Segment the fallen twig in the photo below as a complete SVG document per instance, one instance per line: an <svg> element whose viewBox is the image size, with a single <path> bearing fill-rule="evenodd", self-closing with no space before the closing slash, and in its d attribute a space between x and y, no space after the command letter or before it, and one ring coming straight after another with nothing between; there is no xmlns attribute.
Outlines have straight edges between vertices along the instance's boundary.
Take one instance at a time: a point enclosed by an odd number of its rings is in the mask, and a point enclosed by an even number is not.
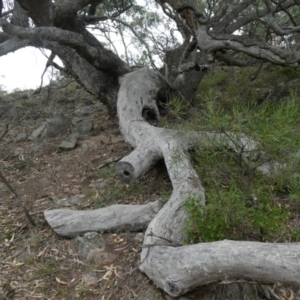
<svg viewBox="0 0 300 300"><path fill-rule="evenodd" d="M15 198L20 206L21 206L27 218L32 225L35 225L35 223L28 210L23 204L14 188L13 188L2 173L0 170L0 178L3 182L11 191L14 194Z"/></svg>

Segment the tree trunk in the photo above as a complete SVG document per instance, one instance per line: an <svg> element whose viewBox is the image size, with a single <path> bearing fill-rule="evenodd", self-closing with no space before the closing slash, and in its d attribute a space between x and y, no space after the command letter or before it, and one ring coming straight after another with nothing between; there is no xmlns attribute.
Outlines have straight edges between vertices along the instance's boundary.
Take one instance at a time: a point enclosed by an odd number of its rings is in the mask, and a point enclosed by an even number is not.
<svg viewBox="0 0 300 300"><path fill-rule="evenodd" d="M170 295L176 297L194 289L198 286L214 282L220 282L227 283L231 281L248 280L253 282L274 283L280 282L284 284L300 285L300 243L279 244L269 243L224 241L183 246L186 237L183 231L184 221L189 217L184 208L184 202L192 197L202 207L205 203L205 193L201 182L191 164L187 150L194 146L199 145L207 147L216 143L225 143L235 150L244 149L246 154L257 147L256 143L244 136L237 136L231 133L197 132L189 133L154 127L146 122L143 118L142 113L145 108L150 109L159 118L155 100L156 94L159 89L159 75L146 68L126 75L121 80L121 85L118 96L118 113L121 131L127 141L136 149L117 163L117 172L122 180L128 184L145 172L159 159L164 158L165 162L173 187L173 191L169 200L151 221L146 231L141 258L141 264L140 269L160 288ZM113 229L117 221L111 223L105 229ZM45 213L46 217L50 215L55 216L55 211ZM89 231L88 225L83 231ZM130 215L135 210L132 206ZM94 226L89 228L94 231Z"/></svg>
<svg viewBox="0 0 300 300"><path fill-rule="evenodd" d="M71 74L77 81L77 82L98 99L107 107L110 115L115 115L116 111L117 95L119 87L119 84L117 79L99 70L97 70L94 66L84 59L74 50L65 46L63 47L56 43L49 43L48 48L52 50L55 54L59 56L64 63L69 74Z"/></svg>

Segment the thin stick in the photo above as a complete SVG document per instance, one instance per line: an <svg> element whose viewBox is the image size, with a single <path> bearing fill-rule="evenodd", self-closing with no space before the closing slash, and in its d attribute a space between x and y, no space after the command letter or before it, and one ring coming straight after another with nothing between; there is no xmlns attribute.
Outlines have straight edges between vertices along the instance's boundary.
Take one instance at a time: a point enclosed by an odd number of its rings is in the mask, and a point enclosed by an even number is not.
<svg viewBox="0 0 300 300"><path fill-rule="evenodd" d="M30 214L28 210L23 204L14 188L11 185L4 176L0 170L0 178L6 185L11 191L14 194L15 198L16 199L18 204L22 207L25 214L30 223L35 226L35 223Z"/></svg>

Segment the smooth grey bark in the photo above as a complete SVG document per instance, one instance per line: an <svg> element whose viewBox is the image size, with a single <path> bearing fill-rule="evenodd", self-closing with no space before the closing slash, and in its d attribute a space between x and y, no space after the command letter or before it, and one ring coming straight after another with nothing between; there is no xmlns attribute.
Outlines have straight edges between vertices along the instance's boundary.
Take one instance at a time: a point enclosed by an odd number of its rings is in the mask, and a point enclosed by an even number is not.
<svg viewBox="0 0 300 300"><path fill-rule="evenodd" d="M9 38L6 37L8 36L2 35L3 39L6 39L0 45L0 56L2 56L20 49L32 45L32 42L28 40L21 39L17 37Z"/></svg>
<svg viewBox="0 0 300 300"><path fill-rule="evenodd" d="M198 144L207 146L208 144L225 143L234 149L245 149L245 159L247 159L247 153L256 149L258 144L245 136L238 136L228 133L185 133L153 127L142 119L141 112L144 107L151 106L155 112L153 97L158 89L157 82L159 77L147 68L127 75L122 80L118 98L118 113L121 131L128 142L137 149L118 163L117 170L121 178L132 181L137 174L142 174L150 165L150 160L144 163L143 158L151 152L153 160L163 157L173 186L173 191L171 197L150 223L146 231L142 253L140 270L146 273L153 282L171 296L177 297L201 285L219 281L233 281L242 279L266 283L300 284L300 255L298 255L300 244L278 244L268 243L224 241L186 246L182 246L186 237L183 232L184 222L188 215L185 211L184 202L192 197L197 200L200 206L205 204L205 192L197 175L190 162L187 149ZM147 149L143 157L141 149Z"/></svg>
<svg viewBox="0 0 300 300"><path fill-rule="evenodd" d="M157 201L142 205L114 205L104 208L93 210L78 211L67 209L57 209L46 211L44 213L46 220L56 233L65 237L74 237L83 234L87 232L96 231L100 232L105 231L121 230L138 231L145 230L153 217L159 210L162 205L160 201Z"/></svg>
<svg viewBox="0 0 300 300"><path fill-rule="evenodd" d="M226 278L244 278L253 280L299 284L299 244L265 244L246 242L221 242L180 247L185 239L182 229L188 215L184 208L184 202L192 196L202 207L205 203L205 191L190 161L187 150L201 142L201 145L217 140L231 142L234 150L236 145L225 133L186 133L158 128L147 123L143 117L144 108L149 110L159 119L159 114L155 99L160 86L160 76L146 68L129 74L120 80L120 90L117 78L130 72L129 66L104 47L88 33L82 20L78 16L78 11L89 4L98 2L93 0L61 0L54 3L50 0L17 0L37 27L33 29L16 28L9 24L2 18L0 26L8 32L1 34L0 56L28 45L50 49L63 60L69 72L90 92L113 107L118 89L118 113L121 130L125 138L136 150L119 162L116 169L122 180L129 183L142 174L158 160L164 158L173 187L173 191L169 200L150 223L145 236L141 268L157 285L173 296L177 296L199 285ZM246 65L253 62L252 58L246 61L232 55L242 52L255 59L267 61L281 65L298 66L300 61L299 51L275 47L267 41L255 40L248 36L234 35L235 31L252 22L258 20L279 36L299 34L300 28L292 19L289 28L281 28L275 18L276 14L297 6L299 1L288 0L278 5L270 1L266 0L262 9L256 7L256 2L252 0L245 0L231 7L232 1L223 1L218 11L209 15L191 0L156 0L161 4L171 17L184 19L186 28L197 52L208 60L203 63L212 63L211 57L235 64ZM77 214L64 211L67 221L61 227L70 225ZM117 221L109 214L107 230L115 228ZM180 74L186 61L182 59L175 67ZM87 231L94 230L95 219L88 227L81 226ZM245 141L250 152L256 144ZM248 15L247 10L252 4L255 8ZM140 207L130 207L128 215ZM186 58L194 52L192 50L184 55ZM84 221L84 213L79 213ZM106 209L110 212L115 210L111 208ZM117 216L123 216L124 210ZM288 274L287 269L293 270ZM59 226L54 225L58 231Z"/></svg>
<svg viewBox="0 0 300 300"><path fill-rule="evenodd" d="M196 288L196 287L213 282L228 283L242 280L254 282L267 283L280 283L288 285L300 285L300 243L289 243L285 244L233 241L225 240L220 242L206 243L178 247L153 245L145 249L146 255L142 261L140 269L150 277L158 287L162 289L170 295L176 297Z"/></svg>
<svg viewBox="0 0 300 300"><path fill-rule="evenodd" d="M198 176L192 166L187 150L199 144L204 147L209 147L218 144L225 144L236 151L243 149L242 157L247 160L247 155L259 147L255 142L246 136L232 133L204 132L183 132L155 127L147 123L142 116L143 109L147 107L158 113L155 100L155 96L159 88L160 77L148 67L126 75L121 79L118 97L118 113L121 131L126 140L136 149L117 164L117 172L122 180L129 183L146 171L159 159L164 158L173 188L172 196L163 207L154 209L149 204L137 206L112 206L94 211L53 210L44 212L49 225L59 234L70 237L90 231L96 231L120 229L139 230L148 225L142 248L140 269L160 288L170 295L176 297L194 289L199 286L213 282L227 283L242 280L266 283L300 284L300 243L277 244L273 243L245 242L224 241L183 246L186 237L183 231L184 223L189 216L184 207L185 201L192 198L201 206L205 205L205 192ZM143 212L146 205L147 213Z"/></svg>

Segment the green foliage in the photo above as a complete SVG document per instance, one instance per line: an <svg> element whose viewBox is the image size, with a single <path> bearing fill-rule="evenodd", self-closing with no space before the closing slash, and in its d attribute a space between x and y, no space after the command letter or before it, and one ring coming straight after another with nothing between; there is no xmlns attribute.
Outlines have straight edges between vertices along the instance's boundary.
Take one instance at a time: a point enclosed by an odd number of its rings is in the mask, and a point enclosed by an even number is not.
<svg viewBox="0 0 300 300"><path fill-rule="evenodd" d="M171 97L168 103L168 109L170 116L172 116L178 119L179 119L185 115L186 113L186 105L185 105L183 100L177 97L173 97L175 96Z"/></svg>
<svg viewBox="0 0 300 300"><path fill-rule="evenodd" d="M299 153L300 143L300 97L296 91L291 91L289 98L276 103L265 102L259 103L259 96L253 85L245 83L245 79L251 73L245 69L237 80L234 76L230 79L221 72L216 78L206 78L204 83L200 85L201 96L205 103L204 107L195 112L194 118L185 125L181 123L181 127L198 131L205 130L211 130L222 133L233 132L238 136L245 134L259 144L259 148L246 153L248 160L242 160L243 149L235 151L217 143L211 148L201 148L192 153L194 167L202 181L206 192L207 205L202 208L195 197L191 196L186 203L186 209L190 216L186 223L185 230L189 242L206 241L213 241L223 239L273 241L300 240L300 231L291 226L295 211L300 201L300 157ZM271 171L268 176L263 175L261 171L267 164ZM288 70L281 69L283 77L290 81ZM275 74L271 74L265 81L272 81ZM260 86L264 80L256 82L255 86ZM277 162L270 166L269 162Z"/></svg>
<svg viewBox="0 0 300 300"><path fill-rule="evenodd" d="M274 178L263 177L259 172L252 170L246 165L239 166L237 154L225 149L213 151L206 149L199 149L193 155L196 160L201 163L196 164L195 168L203 182L206 191L207 205L203 208L199 207L197 199L191 197L186 203L186 208L191 217L187 222L186 227L189 241L201 240L207 242L226 238L240 240L250 240L271 241L283 235L286 229L284 224L290 219L291 215L285 208L275 201L276 195Z"/></svg>
<svg viewBox="0 0 300 300"><path fill-rule="evenodd" d="M33 108L37 105L36 104L31 102L25 101L20 101L20 106L22 107L29 108Z"/></svg>
<svg viewBox="0 0 300 300"><path fill-rule="evenodd" d="M110 0L105 0L98 5L95 14L97 16L112 16L117 15L118 21L109 20L101 22L99 28L104 38L106 38L106 46L117 53L126 52L120 56L129 64L139 66L150 65L154 68L158 68L162 66L162 62L164 55L163 51L174 48L180 44L178 38L173 34L168 33L173 30L174 26L173 20L166 18L161 13L160 6L155 4L151 3L151 10L149 10L149 6L139 1L129 0L124 1ZM118 41L123 47L116 49L115 45L116 39L113 38L114 42L113 44L111 35L117 37ZM87 13L90 6L88 6L81 13Z"/></svg>
<svg viewBox="0 0 300 300"><path fill-rule="evenodd" d="M203 78L200 85L201 90L204 90L204 92L208 91L211 87L222 86L225 84L228 79L228 74L226 71L222 70L218 70L217 72L213 72Z"/></svg>
<svg viewBox="0 0 300 300"><path fill-rule="evenodd" d="M257 71L257 67L250 67L241 69L236 67L216 68L209 72L202 80L197 91L201 97L207 100L207 95L209 95L211 88L214 93L214 101L218 100L219 104L225 109L229 108L230 110L233 103L237 102L243 105L254 107L265 99L265 95L262 95L261 90L271 86L271 89L281 82L287 82L300 76L300 68L270 66L266 66L254 80L253 79Z"/></svg>
<svg viewBox="0 0 300 300"><path fill-rule="evenodd" d="M300 74L300 69L298 68L286 67L282 67L278 69L275 67L272 67L276 70L277 69L277 70L282 77L284 82L291 80L296 79L294 78L299 78Z"/></svg>
<svg viewBox="0 0 300 300"><path fill-rule="evenodd" d="M170 197L171 195L170 196L170 191L169 191L165 189L163 189L160 194L161 194L161 199L163 203L166 203Z"/></svg>

